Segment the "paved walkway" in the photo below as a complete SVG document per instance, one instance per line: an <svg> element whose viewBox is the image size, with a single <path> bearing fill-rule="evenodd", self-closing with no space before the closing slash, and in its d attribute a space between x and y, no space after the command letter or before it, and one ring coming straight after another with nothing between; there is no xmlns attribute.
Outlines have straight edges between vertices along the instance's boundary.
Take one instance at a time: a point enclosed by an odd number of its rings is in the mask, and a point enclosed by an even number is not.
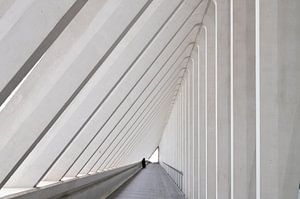
<svg viewBox="0 0 300 199"><path fill-rule="evenodd" d="M109 197L109 199L184 199L183 193L180 191L176 185L167 174L159 164L149 164L146 169L144 169L117 190L114 194Z"/></svg>

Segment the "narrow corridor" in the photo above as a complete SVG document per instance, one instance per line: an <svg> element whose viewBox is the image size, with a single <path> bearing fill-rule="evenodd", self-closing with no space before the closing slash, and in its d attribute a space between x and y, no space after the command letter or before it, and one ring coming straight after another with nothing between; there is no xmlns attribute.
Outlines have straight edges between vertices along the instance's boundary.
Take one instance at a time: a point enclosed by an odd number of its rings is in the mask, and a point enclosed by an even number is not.
<svg viewBox="0 0 300 199"><path fill-rule="evenodd" d="M136 199L134 198L143 199L179 199L184 198L183 194L159 164L150 164L130 180L118 189L114 194L109 197L109 199Z"/></svg>

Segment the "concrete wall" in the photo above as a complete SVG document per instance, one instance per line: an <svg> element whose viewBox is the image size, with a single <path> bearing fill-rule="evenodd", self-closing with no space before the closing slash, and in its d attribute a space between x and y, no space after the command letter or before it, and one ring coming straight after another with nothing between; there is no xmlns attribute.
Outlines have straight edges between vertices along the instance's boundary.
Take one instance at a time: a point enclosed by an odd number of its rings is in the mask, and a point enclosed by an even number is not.
<svg viewBox="0 0 300 199"><path fill-rule="evenodd" d="M90 174L131 164L149 156L159 144L160 160L168 165L167 170L188 198L223 199L293 199L297 197L300 174L299 166L300 80L300 40L299 0L88 0L2 0L0 6L0 196Z"/></svg>
<svg viewBox="0 0 300 199"><path fill-rule="evenodd" d="M300 121L300 63L299 59L300 51L300 26L299 17L300 1L294 0L280 1L256 0L229 0L227 1L211 1L203 20L203 31L199 32L196 40L200 54L193 48L192 59L190 69L185 76L160 144L160 161L168 164L176 169L165 168L189 198L214 199L220 198L229 199L297 199L300 179L300 143L299 125ZM195 65L199 64L199 73L194 77L189 74ZM176 170L182 172L183 182L178 181L179 174ZM190 83L193 78L198 79L198 83ZM177 138L183 146L170 143L178 143ZM196 86L194 91L189 90ZM196 191L194 186L198 187Z"/></svg>

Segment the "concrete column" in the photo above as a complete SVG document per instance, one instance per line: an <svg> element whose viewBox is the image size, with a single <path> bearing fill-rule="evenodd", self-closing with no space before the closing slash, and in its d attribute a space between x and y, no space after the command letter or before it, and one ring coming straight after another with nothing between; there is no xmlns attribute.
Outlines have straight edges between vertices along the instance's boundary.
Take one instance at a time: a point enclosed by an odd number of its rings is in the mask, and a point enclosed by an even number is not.
<svg viewBox="0 0 300 199"><path fill-rule="evenodd" d="M300 177L300 157L299 155L300 147L300 61L299 57L300 53L300 42L299 38L300 32L300 1L294 0L289 0L283 1L277 0L273 1L265 0L261 0L260 2L260 44L260 84L261 146L261 199L293 199L298 197L298 193Z"/></svg>
<svg viewBox="0 0 300 199"><path fill-rule="evenodd" d="M203 23L207 28L207 50L208 48L207 55L207 156L207 170L208 174L207 179L207 198L216 198L216 169L217 165L216 158L216 135L217 131L216 126L216 70L216 49L215 20L216 20L215 16L216 6L213 1L211 1L206 15L205 15Z"/></svg>
<svg viewBox="0 0 300 199"><path fill-rule="evenodd" d="M199 152L198 158L199 166L199 189L198 187L199 193L199 198L201 199L205 199L206 197L206 113L207 115L206 106L206 66L207 68L206 61L207 61L206 44L207 40L206 39L206 27L202 26L201 30L198 37L198 45L197 45L199 57L198 83L199 102L198 113L199 136L198 142Z"/></svg>
<svg viewBox="0 0 300 199"><path fill-rule="evenodd" d="M256 198L255 193L256 158L255 153L256 144L255 117L255 23L254 25L255 19L255 1L251 0L241 0L239 1L233 1L233 81L233 144L233 168L234 172L233 177L233 196L235 199L242 198Z"/></svg>
<svg viewBox="0 0 300 199"><path fill-rule="evenodd" d="M217 29L216 27L217 44L217 109L218 118L217 125L217 142L218 140L217 151L218 156L217 158L218 162L217 173L217 187L218 199L230 199L230 189L231 185L230 178L231 174L230 163L230 100L230 35L230 0L217 0L216 15L217 19L216 21Z"/></svg>
<svg viewBox="0 0 300 199"><path fill-rule="evenodd" d="M180 169L183 173L184 167L184 152L183 154L184 150L184 132L183 115L183 97L184 95L183 88L181 85L180 98L180 123L181 139L181 151L180 168L182 169ZM184 172L181 180L181 190L183 190L184 183L183 178L184 180ZM182 86L183 84L183 79L181 84Z"/></svg>
<svg viewBox="0 0 300 199"><path fill-rule="evenodd" d="M199 69L200 65L199 60L199 51L198 44L196 44L192 53L192 55L194 58L194 65L192 70L193 92L192 99L193 97L192 115L193 113L193 140L192 138L193 146L193 158L192 156L193 162L193 185L194 191L193 189L194 198L199 198L198 194L200 193L199 190L199 166L200 168L199 161L200 157L199 153L199 149L200 145L199 140L200 133L199 128L199 118L198 120L199 110L198 87Z"/></svg>
<svg viewBox="0 0 300 199"><path fill-rule="evenodd" d="M188 194L189 198L194 198L193 195L194 186L193 181L194 176L193 169L194 165L193 152L193 147L194 149L193 142L193 137L194 133L193 124L193 80L193 72L194 62L192 58L191 60L191 64L189 67L187 76L188 86L188 159L189 165L188 169L189 175L188 174L189 182L189 192Z"/></svg>
<svg viewBox="0 0 300 199"><path fill-rule="evenodd" d="M187 182L188 176L187 159L187 110L186 106L187 102L187 82L185 78L184 83L184 101L183 105L184 113L184 193L187 194L188 192L188 180Z"/></svg>

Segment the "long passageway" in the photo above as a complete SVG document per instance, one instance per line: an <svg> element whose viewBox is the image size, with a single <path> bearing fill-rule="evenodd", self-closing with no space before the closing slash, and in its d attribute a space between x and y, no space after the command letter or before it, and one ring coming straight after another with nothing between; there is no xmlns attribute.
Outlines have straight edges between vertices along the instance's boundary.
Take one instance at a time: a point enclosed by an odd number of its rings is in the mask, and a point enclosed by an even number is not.
<svg viewBox="0 0 300 199"><path fill-rule="evenodd" d="M146 168L141 171L134 177L122 186L113 194L108 199L136 199L134 198L143 199L174 199L178 198L179 199L184 198L183 194L159 164L149 164Z"/></svg>
<svg viewBox="0 0 300 199"><path fill-rule="evenodd" d="M240 199L300 199L300 7L300 0L0 0L0 199L74 199L133 198ZM142 169L142 158L159 164L150 164L146 169ZM146 159L157 150L157 160Z"/></svg>

